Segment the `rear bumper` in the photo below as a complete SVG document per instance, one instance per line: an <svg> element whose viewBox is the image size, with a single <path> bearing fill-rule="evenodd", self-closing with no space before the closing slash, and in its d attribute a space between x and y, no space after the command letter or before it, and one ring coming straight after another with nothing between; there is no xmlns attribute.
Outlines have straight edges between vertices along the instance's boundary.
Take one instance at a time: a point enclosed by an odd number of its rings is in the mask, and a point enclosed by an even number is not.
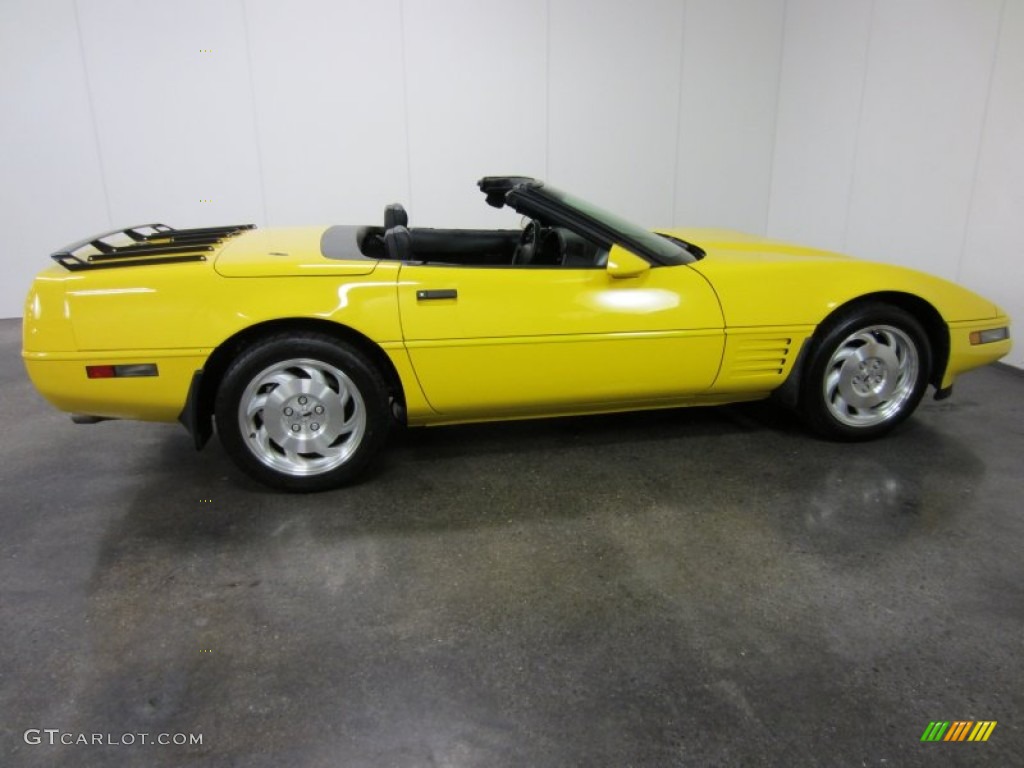
<svg viewBox="0 0 1024 768"><path fill-rule="evenodd" d="M46 400L62 411L99 417L164 422L176 422L186 402L193 374L204 365L207 356L196 350L171 351L163 350L156 354L151 351L132 351L47 354L34 352L23 352L23 358L27 372L33 384ZM134 364L154 363L159 371L157 376L134 378L87 378L86 365Z"/></svg>

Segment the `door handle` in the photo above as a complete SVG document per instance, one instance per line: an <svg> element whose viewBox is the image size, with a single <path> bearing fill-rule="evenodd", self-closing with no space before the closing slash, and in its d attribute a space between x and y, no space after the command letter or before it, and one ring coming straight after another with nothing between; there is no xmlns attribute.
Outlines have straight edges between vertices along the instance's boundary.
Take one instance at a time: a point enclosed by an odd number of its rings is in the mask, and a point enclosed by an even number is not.
<svg viewBox="0 0 1024 768"><path fill-rule="evenodd" d="M457 298L457 289L436 289L432 290L417 290L416 297L418 301L446 299L453 299Z"/></svg>

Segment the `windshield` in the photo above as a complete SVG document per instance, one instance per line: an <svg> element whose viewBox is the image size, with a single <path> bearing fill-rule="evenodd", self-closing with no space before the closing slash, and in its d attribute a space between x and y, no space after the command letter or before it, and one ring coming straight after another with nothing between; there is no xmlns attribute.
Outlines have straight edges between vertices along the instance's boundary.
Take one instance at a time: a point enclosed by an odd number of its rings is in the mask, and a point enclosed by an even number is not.
<svg viewBox="0 0 1024 768"><path fill-rule="evenodd" d="M693 261L694 257L687 249L683 241L674 238L670 239L647 230L612 213L577 197L546 184L537 190L575 209L586 216L597 221L609 229L621 234L624 240L632 241L655 255L662 263L670 265L686 264Z"/></svg>

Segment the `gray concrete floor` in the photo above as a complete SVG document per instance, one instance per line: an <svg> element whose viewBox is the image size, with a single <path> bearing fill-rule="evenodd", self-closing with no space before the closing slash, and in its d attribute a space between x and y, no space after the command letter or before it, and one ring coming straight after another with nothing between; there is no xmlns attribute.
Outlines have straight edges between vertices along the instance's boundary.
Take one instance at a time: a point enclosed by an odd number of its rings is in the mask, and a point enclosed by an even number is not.
<svg viewBox="0 0 1024 768"><path fill-rule="evenodd" d="M124 423L75 426L31 390L19 360L18 321L0 323L0 470L4 482L0 523L0 766L305 766L1020 765L1024 748L1024 518L1021 514L1024 376L995 367L963 377L952 400L925 403L915 419L888 439L867 445L837 445L810 439L787 415L765 405L413 431L398 436L376 476L356 487L314 496L279 496L236 473L216 442L198 455L179 426ZM27 728L119 741L126 734L202 734L196 745L57 745L25 743ZM998 720L989 742L922 744L919 739L930 720Z"/></svg>

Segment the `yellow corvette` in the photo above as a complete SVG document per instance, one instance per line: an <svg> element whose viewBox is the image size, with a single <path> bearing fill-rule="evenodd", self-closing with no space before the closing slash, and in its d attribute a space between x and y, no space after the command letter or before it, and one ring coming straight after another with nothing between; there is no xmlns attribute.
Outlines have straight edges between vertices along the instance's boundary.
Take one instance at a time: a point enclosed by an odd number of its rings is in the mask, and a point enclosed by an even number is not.
<svg viewBox="0 0 1024 768"><path fill-rule="evenodd" d="M356 479L381 448L394 421L422 425L736 402L775 396L796 409L811 430L828 438L857 440L880 436L911 415L930 383L945 398L958 374L999 359L1010 350L1008 317L994 304L952 283L911 270L726 231L686 229L649 232L535 179L490 176L478 182L488 204L515 209L527 222L522 230L410 229L402 206L387 206L383 225L259 230L250 225L187 229L151 224L99 235L53 253L56 264L36 277L25 308L23 356L31 381L52 404L85 423L109 418L183 422L201 449L215 428L226 450L243 470L267 485L312 492Z"/></svg>

